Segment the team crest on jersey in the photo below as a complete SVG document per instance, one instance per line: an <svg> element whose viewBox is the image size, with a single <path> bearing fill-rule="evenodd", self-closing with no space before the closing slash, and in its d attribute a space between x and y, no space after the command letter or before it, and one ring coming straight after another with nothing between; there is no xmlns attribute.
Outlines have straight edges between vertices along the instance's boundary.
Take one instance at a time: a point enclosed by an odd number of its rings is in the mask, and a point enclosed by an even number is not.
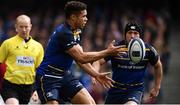
<svg viewBox="0 0 180 105"><path fill-rule="evenodd" d="M80 40L80 34L83 32L79 29L77 29L77 30L73 32L74 36L74 39L75 41Z"/></svg>
<svg viewBox="0 0 180 105"><path fill-rule="evenodd" d="M22 66L34 66L34 58L30 56L17 56L16 59L16 64Z"/></svg>
<svg viewBox="0 0 180 105"><path fill-rule="evenodd" d="M80 36L78 35L74 35L74 39L75 41L80 40Z"/></svg>

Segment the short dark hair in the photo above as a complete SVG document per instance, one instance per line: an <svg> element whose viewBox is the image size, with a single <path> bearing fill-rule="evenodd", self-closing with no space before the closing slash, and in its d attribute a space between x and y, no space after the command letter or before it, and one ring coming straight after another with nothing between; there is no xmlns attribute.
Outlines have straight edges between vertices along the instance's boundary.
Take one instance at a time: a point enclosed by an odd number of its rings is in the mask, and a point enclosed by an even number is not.
<svg viewBox="0 0 180 105"><path fill-rule="evenodd" d="M69 16L73 14L78 14L80 11L85 10L87 9L87 5L86 4L79 1L69 1L71 2L67 2L64 9L66 18L67 18L71 17Z"/></svg>
<svg viewBox="0 0 180 105"><path fill-rule="evenodd" d="M124 31L125 36L126 34L129 30L134 30L139 32L140 36L143 36L143 27L141 23L136 21L137 20L131 20L126 24L125 29L125 33Z"/></svg>

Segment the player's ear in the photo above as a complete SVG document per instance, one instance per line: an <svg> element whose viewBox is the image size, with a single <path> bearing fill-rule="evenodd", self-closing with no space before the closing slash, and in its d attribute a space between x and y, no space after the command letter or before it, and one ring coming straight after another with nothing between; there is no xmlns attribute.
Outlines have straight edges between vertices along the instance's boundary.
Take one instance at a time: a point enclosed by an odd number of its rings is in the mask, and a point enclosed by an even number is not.
<svg viewBox="0 0 180 105"><path fill-rule="evenodd" d="M30 22L30 28L32 28L32 24Z"/></svg>
<svg viewBox="0 0 180 105"><path fill-rule="evenodd" d="M73 14L69 17L74 21L76 20L76 15Z"/></svg>

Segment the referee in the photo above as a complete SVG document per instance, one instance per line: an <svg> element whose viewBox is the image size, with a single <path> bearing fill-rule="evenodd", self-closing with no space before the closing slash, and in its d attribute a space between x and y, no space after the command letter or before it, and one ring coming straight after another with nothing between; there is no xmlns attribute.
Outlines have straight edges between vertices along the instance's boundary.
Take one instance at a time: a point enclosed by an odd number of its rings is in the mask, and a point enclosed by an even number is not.
<svg viewBox="0 0 180 105"><path fill-rule="evenodd" d="M36 68L38 67L42 60L44 55L44 51L42 45L33 39L30 35L30 33L32 26L30 17L29 17L25 15L21 15L17 17L15 27L17 33L18 34L13 37L4 41L1 46L0 49L0 63L6 62L5 63L7 66L3 81L2 92L1 94L5 104L28 104L29 101L32 94Z"/></svg>

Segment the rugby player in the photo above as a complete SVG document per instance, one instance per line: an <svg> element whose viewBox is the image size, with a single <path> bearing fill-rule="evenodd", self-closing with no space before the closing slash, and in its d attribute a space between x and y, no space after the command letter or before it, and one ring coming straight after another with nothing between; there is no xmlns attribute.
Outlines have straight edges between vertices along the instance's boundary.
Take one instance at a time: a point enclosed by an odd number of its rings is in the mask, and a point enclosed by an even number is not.
<svg viewBox="0 0 180 105"><path fill-rule="evenodd" d="M54 31L50 37L45 53L45 57L40 65L37 70L36 77L36 81L37 91L40 98L42 104L46 103L47 104L58 104L64 101L70 102L74 104L95 104L94 100L88 92L79 81L72 73L70 70L69 70L72 64L73 60L75 60L77 64L79 64L83 69L85 71L92 76L104 86L107 87L111 87L112 85L113 80L106 75L106 73L100 73L96 72L90 63L94 61L98 60L109 55L115 55L119 53L120 52L122 52L118 49L124 46L115 46L111 43L107 49L97 52L84 52L81 46L82 30L85 25L87 22L87 10L86 12L87 7L86 4L78 1L71 1L66 4L64 9L65 13L66 19L64 23L59 25Z"/></svg>
<svg viewBox="0 0 180 105"><path fill-rule="evenodd" d="M160 59L160 57L155 49L151 45L146 43L145 45L146 49L146 52L145 57L143 60L136 64L132 62L129 58L127 54L121 55L109 56L99 60L99 61L93 63L93 67L97 68L98 71L101 65L109 61L111 61L112 74L112 78L115 82L113 87L109 89L106 99L105 104L122 104L135 105L140 104L144 89L144 79L147 65L150 63L154 68L154 72L155 82L154 86L151 91L150 95L150 99L156 98L157 97L159 93L159 89L161 88L161 82L163 74L162 73L162 65ZM131 39L142 36L143 34L143 30L142 25L136 21L133 20L126 24L124 35L125 33L125 39L121 41L115 41L116 45L125 45L127 46Z"/></svg>

